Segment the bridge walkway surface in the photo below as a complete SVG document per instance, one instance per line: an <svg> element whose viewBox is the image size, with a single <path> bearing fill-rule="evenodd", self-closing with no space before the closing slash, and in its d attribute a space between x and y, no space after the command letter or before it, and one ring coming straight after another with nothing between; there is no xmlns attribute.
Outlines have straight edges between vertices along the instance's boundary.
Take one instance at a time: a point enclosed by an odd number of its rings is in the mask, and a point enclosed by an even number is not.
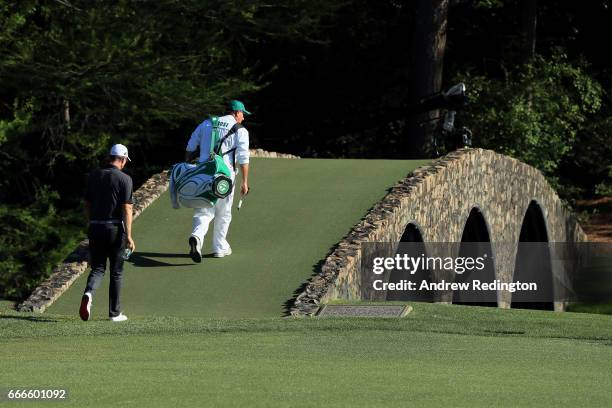
<svg viewBox="0 0 612 408"><path fill-rule="evenodd" d="M428 161L300 159L272 159L256 158L251 161L250 183L252 191L244 201L242 209L237 212L238 194L234 201L233 219L228 236L233 251L232 255L221 259L211 258L210 231L206 239L202 264L196 264L189 258L187 241L191 230L193 209L171 209L169 194L165 193L134 222L134 233L137 249L125 266L122 294L123 309L127 315L192 316L219 318L277 317L284 313L285 305L297 288L309 279L317 263L324 259L331 249L387 191L393 184ZM47 311L54 314L76 314L89 269ZM108 312L108 271L104 283L95 294L92 312L93 318L105 318Z"/></svg>

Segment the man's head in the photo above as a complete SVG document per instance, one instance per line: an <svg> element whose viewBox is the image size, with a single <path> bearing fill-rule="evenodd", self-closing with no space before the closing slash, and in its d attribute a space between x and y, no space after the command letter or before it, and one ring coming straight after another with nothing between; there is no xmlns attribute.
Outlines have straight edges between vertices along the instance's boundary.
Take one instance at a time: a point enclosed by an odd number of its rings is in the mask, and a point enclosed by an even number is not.
<svg viewBox="0 0 612 408"><path fill-rule="evenodd" d="M249 115L252 113L247 110L242 102L237 100L231 100L229 104L229 109L231 113L234 117L236 119L237 123L242 123L243 120L245 115Z"/></svg>
<svg viewBox="0 0 612 408"><path fill-rule="evenodd" d="M131 161L128 155L128 151L127 147L121 144L116 144L112 146L109 155L109 159L110 163L116 167L121 170L124 168L127 163L127 161Z"/></svg>

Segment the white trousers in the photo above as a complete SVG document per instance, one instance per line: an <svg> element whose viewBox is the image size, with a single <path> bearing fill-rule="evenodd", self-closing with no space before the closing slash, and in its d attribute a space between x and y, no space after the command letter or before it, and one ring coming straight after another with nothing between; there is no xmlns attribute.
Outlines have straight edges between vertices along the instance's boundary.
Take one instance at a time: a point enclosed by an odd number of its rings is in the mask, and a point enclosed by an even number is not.
<svg viewBox="0 0 612 408"><path fill-rule="evenodd" d="M231 212L232 208L234 192L232 188L232 193L224 199L218 199L216 203L213 207L196 209L193 218L193 228L191 236L196 238L200 251L202 250L203 242L209 228L210 221L214 220L214 225L212 245L212 249L214 253L230 250L230 246L226 239L228 230L231 222L232 216Z"/></svg>

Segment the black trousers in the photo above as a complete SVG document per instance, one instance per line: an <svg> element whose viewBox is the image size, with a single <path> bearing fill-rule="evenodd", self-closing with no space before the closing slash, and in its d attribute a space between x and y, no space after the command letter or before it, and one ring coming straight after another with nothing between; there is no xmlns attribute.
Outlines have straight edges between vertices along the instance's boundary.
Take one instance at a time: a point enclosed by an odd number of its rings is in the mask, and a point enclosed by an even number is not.
<svg viewBox="0 0 612 408"><path fill-rule="evenodd" d="M110 267L109 308L109 317L115 317L121 313L120 294L124 260L122 257L122 252L126 245L126 235L121 224L101 224L103 225L90 224L88 235L89 239L90 261L91 271L88 278L85 292L91 292L93 296L95 291L100 285L103 279L105 273L107 260L109 261Z"/></svg>

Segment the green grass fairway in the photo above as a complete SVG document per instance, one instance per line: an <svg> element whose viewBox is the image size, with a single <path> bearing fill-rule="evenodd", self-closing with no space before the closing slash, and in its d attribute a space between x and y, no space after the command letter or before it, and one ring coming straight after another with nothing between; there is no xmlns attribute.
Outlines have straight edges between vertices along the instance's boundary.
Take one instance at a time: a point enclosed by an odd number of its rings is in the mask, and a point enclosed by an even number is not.
<svg viewBox="0 0 612 408"><path fill-rule="evenodd" d="M40 387L68 388L70 399L56 405L82 407L218 407L367 407L446 406L453 407L530 406L537 407L612 406L612 316L423 304L414 304L414 312L404 319L294 319L272 318L241 320L211 320L199 318L161 317L135 318L118 325L99 319L84 324L73 316L9 314L0 317L0 345L2 352L1 387ZM8 406L48 406L44 403L4 404Z"/></svg>
<svg viewBox="0 0 612 408"><path fill-rule="evenodd" d="M365 213L378 200L383 197L390 186L427 161L275 159L252 159L250 180L252 189L240 212L235 211L228 239L235 253L223 259L205 258L202 264L194 264L188 256L187 240L191 230L193 210L188 209L172 210L167 193L162 196L136 220L134 230L137 252L126 266L122 299L125 312L129 317L143 315L220 317L225 318L241 317L280 316L286 302L297 288L311 276L313 268ZM86 273L50 309L51 313L76 314L85 283ZM93 316L108 316L108 277L95 295ZM210 240L208 235L204 253L210 253Z"/></svg>
<svg viewBox="0 0 612 408"><path fill-rule="evenodd" d="M2 299L0 299L0 313L13 309L14 307L15 302Z"/></svg>

